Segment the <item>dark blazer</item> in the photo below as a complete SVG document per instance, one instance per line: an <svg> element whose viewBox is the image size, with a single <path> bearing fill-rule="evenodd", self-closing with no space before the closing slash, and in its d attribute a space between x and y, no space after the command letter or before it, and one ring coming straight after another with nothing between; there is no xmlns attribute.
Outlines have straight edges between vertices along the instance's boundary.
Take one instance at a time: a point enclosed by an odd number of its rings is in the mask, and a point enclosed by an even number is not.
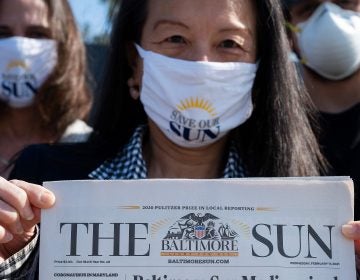
<svg viewBox="0 0 360 280"><path fill-rule="evenodd" d="M45 181L72 180L89 179L88 174L102 164L105 160L113 155L114 149L110 149L108 145L104 142L97 141L93 141L88 143L60 144L47 144L31 145L23 151L17 160L14 168L10 175L10 179L18 179L41 185Z"/></svg>

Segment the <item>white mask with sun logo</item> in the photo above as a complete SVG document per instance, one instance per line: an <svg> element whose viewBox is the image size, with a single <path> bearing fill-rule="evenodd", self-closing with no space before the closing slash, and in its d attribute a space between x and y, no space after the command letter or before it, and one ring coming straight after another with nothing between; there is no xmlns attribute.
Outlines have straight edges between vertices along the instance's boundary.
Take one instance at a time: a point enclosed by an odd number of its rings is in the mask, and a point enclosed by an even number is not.
<svg viewBox="0 0 360 280"><path fill-rule="evenodd" d="M21 37L11 37L0 40L0 99L13 108L21 108L30 106L34 103L35 97L40 88L54 70L57 63L57 42L49 39L36 39Z"/></svg>
<svg viewBox="0 0 360 280"><path fill-rule="evenodd" d="M144 62L144 70L140 95L140 99L148 116L172 142L180 146L190 148L205 146L217 141L231 130L245 122L251 116L253 108L251 93L257 69L257 64L237 62L229 62L225 63L219 62L188 61L172 58L149 51L147 51L136 45L138 51Z"/></svg>

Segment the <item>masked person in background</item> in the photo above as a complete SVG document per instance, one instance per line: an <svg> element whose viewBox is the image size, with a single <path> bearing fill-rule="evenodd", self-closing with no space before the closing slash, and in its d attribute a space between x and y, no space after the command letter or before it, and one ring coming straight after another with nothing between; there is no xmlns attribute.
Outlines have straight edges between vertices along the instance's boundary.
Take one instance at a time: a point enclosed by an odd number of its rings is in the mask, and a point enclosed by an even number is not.
<svg viewBox="0 0 360 280"><path fill-rule="evenodd" d="M0 175L6 177L11 170L12 162L16 155L23 147L34 143L64 141L82 141L91 130L84 122L79 121L88 115L91 103L91 97L86 82L86 70L84 49L69 6L66 0L0 0L0 145Z"/></svg>
<svg viewBox="0 0 360 280"><path fill-rule="evenodd" d="M289 10L290 20L289 26L292 31L293 49L300 61L300 70L307 88L314 102L321 114L320 122L322 130L319 141L325 155L330 165L330 171L327 175L350 175L355 183L355 218L360 219L360 77L360 0L338 1L304 0L283 0Z"/></svg>
<svg viewBox="0 0 360 280"><path fill-rule="evenodd" d="M312 176L320 174L323 160L308 118L311 110L310 102L298 81L294 65L288 60L289 44L283 23L284 19L279 0L123 0L113 28L110 57L99 110L94 133L87 143L79 143L71 145L35 145L25 150L19 158L11 176L19 180L0 180L0 194L1 200L0 217L0 256L3 261L0 265L1 277L9 279L37 279L38 260L39 252L37 244L39 235L36 225L39 221L39 208L51 208L55 199L53 194L39 185L44 181L79 179L122 179L177 178L204 179L268 176ZM348 237L360 240L360 224L355 223L344 226Z"/></svg>

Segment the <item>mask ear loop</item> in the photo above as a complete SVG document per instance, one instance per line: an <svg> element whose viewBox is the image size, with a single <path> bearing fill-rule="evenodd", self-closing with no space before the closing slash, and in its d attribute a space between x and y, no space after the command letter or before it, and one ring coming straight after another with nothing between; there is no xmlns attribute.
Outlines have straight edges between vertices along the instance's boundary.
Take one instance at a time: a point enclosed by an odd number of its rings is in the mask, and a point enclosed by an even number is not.
<svg viewBox="0 0 360 280"><path fill-rule="evenodd" d="M288 22L285 22L286 29L287 27L291 32L295 33L299 33L301 32L301 28L300 28L297 26L287 21Z"/></svg>
<svg viewBox="0 0 360 280"><path fill-rule="evenodd" d="M291 32L296 34L301 32L302 31L301 28L287 21L286 23L285 21L285 24L286 28L290 30ZM300 56L299 62L304 65L308 64L307 63L307 60L305 58L301 57Z"/></svg>

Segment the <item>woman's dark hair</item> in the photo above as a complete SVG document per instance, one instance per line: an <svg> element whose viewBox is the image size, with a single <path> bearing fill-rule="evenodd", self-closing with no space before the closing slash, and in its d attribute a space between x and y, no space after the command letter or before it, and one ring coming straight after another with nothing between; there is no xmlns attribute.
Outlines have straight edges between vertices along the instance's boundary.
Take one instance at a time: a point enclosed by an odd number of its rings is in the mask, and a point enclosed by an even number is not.
<svg viewBox="0 0 360 280"><path fill-rule="evenodd" d="M140 102L135 100L130 97L127 81L132 75L132 70L129 64L128 52L131 42L140 42L143 27L146 19L147 11L147 0L121 0L118 13L113 23L108 62L102 85L102 91L100 95L100 103L94 125L94 129L107 139L112 142L117 149L127 143L135 128L141 123L146 123L147 119L146 115Z"/></svg>
<svg viewBox="0 0 360 280"><path fill-rule="evenodd" d="M70 7L67 0L43 0L48 7L51 36L57 43L58 53L58 61L54 71L40 89L35 98L35 112L40 131L47 131L57 138L61 137L68 125L77 119L84 119L88 116L91 105L92 98L87 83L87 70L85 52L85 48L78 30ZM7 106L3 102L0 107L0 113L1 117L6 117Z"/></svg>
<svg viewBox="0 0 360 280"><path fill-rule="evenodd" d="M293 65L288 58L289 46L284 26L284 18L279 0L255 0L257 12L257 23L259 66L254 85L253 92L254 111L250 119L232 132L237 144L239 152L247 167L250 176L307 176L318 175L323 161L317 142L310 125L313 109L309 96L299 81ZM118 148L127 143L135 127L142 123L146 123L147 119L140 101L134 101L130 96L127 81L132 75L132 70L128 63L128 54L129 44L135 42L139 43L147 13L147 0L123 0L116 20L113 26L109 64L103 90L101 108L95 127L102 135L113 141L114 145Z"/></svg>

